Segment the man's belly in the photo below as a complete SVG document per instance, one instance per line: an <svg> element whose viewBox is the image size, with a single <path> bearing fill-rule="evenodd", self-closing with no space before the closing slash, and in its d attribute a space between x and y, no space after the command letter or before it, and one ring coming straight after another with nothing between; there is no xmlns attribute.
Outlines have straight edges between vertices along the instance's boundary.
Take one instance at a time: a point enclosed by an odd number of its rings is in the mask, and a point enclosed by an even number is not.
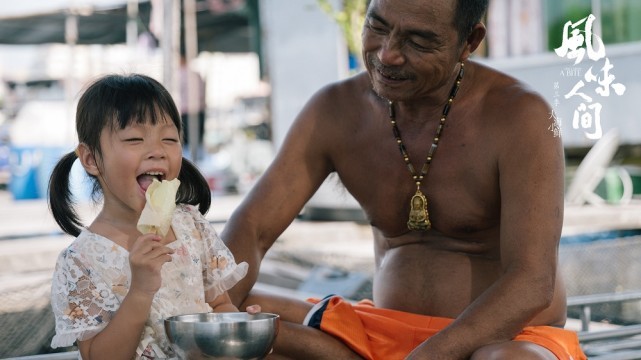
<svg viewBox="0 0 641 360"><path fill-rule="evenodd" d="M481 293L497 279L500 271L500 264L493 260L440 250L434 250L422 244L411 244L387 250L377 271L374 278L373 300L377 306L415 313L428 315L455 318Z"/></svg>
<svg viewBox="0 0 641 360"><path fill-rule="evenodd" d="M373 299L376 306L414 313L441 317L456 318L478 297L498 279L501 273L500 260L482 256L442 250L435 250L423 244L410 244L387 250L374 277ZM532 320L531 325L562 325L565 320L565 301L562 286L556 286L559 290L551 307Z"/></svg>

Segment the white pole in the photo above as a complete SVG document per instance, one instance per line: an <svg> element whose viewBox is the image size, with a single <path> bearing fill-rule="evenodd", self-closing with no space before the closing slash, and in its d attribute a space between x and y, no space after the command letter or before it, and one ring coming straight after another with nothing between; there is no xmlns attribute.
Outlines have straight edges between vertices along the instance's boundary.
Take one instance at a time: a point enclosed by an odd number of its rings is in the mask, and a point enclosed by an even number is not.
<svg viewBox="0 0 641 360"><path fill-rule="evenodd" d="M70 59L67 70L67 75L65 81L65 98L67 104L66 108L67 116L66 115L67 121L75 121L71 116L73 113L73 101L76 90L75 78L76 54L75 46L78 39L78 18L73 2L72 2L65 20L65 41L68 48ZM67 143L73 143L75 136L75 127L71 127L67 126L66 128L70 129L67 135Z"/></svg>
<svg viewBox="0 0 641 360"><path fill-rule="evenodd" d="M138 0L128 0L127 7L127 11L128 19L126 29L126 40L128 48L132 50L135 49L137 43L138 33L137 19L138 15Z"/></svg>
<svg viewBox="0 0 641 360"><path fill-rule="evenodd" d="M161 44L163 59L163 85L173 94L177 94L177 80L174 75L178 64L177 53L179 38L180 28L179 0L163 0L163 24Z"/></svg>
<svg viewBox="0 0 641 360"><path fill-rule="evenodd" d="M187 102L189 131L188 135L189 141L189 149L192 159L195 163L198 159L198 153L200 133L199 124L200 83L194 83L197 79L189 75L192 70L191 68L193 60L197 55L197 33L196 10L196 4L195 0L184 0L184 25L185 31L184 35L185 49L185 65L187 70L184 74L187 87L187 99L180 99Z"/></svg>

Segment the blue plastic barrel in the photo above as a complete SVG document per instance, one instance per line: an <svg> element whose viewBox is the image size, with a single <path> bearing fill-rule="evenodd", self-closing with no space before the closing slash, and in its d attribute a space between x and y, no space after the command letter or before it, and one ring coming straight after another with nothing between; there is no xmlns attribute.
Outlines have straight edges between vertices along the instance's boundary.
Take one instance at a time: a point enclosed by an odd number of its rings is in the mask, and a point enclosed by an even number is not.
<svg viewBox="0 0 641 360"><path fill-rule="evenodd" d="M19 147L11 146L10 151L9 165L10 171L9 190L15 200L36 199L41 197L38 184L38 168L41 162L42 156L41 150L35 147Z"/></svg>

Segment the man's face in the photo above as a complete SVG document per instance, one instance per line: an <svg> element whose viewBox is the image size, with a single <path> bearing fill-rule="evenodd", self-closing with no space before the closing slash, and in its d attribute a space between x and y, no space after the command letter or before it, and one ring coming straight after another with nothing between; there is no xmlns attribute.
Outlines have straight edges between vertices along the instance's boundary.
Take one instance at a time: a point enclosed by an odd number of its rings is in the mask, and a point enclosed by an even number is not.
<svg viewBox="0 0 641 360"><path fill-rule="evenodd" d="M423 1L419 0L372 0L367 14L363 31L363 57L375 91L381 96L389 100L406 101L434 95L435 89L448 88L456 73L456 64L459 60L462 49L454 23L456 1L448 0Z"/></svg>

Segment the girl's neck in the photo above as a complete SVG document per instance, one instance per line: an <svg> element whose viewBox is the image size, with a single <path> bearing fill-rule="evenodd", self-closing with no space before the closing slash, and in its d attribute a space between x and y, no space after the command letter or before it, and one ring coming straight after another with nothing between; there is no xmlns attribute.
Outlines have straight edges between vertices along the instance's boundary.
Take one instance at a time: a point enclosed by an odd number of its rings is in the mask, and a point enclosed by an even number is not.
<svg viewBox="0 0 641 360"><path fill-rule="evenodd" d="M129 251L130 244L142 235L137 228L137 223L131 223L131 221L123 221L118 218L113 218L101 212L89 227L88 229L92 232L110 240ZM162 239L161 244L168 244L176 240L176 236L171 226L168 232ZM138 217L135 218L137 221Z"/></svg>
<svg viewBox="0 0 641 360"><path fill-rule="evenodd" d="M131 219L124 220L120 218L111 216L107 214L103 210L96 218L89 227L90 231L108 239L127 249L129 248L129 243L132 239L136 239L140 234L136 227L136 222L132 222Z"/></svg>

